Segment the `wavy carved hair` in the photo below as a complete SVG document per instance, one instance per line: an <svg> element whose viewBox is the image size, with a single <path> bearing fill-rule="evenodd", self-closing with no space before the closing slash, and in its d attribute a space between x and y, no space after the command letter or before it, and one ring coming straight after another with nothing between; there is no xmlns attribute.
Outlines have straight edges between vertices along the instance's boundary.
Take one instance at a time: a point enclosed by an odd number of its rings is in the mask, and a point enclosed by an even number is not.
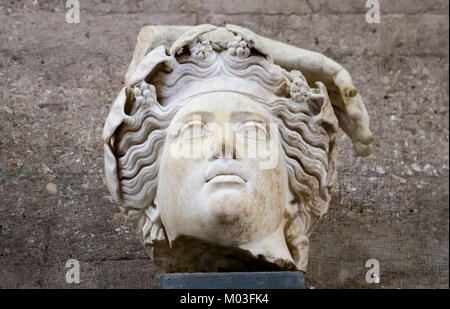
<svg viewBox="0 0 450 309"><path fill-rule="evenodd" d="M270 112L278 126L281 144L286 165L289 184L294 200L288 209L289 219L285 228L285 235L289 250L297 265L301 267L307 264L308 236L316 222L327 210L330 199L330 192L335 184L335 162L337 146L335 130L317 117L321 110L321 102L311 99L299 104L290 98L288 72L261 55L257 54L244 59L219 51L204 59L199 59L187 53L180 55L172 66L171 72L160 71L153 76L148 76L146 82L155 86L157 102L151 105L138 105L130 94L126 108L128 112L135 120L133 125L122 125L115 136L114 147L118 161L118 168L123 212L141 237L144 244L151 244L156 240L166 240L165 233L157 210L153 202L157 189L160 160L168 127L172 119L185 102L177 100L167 105L167 100L195 81L222 75L252 80L275 95L277 99L269 101L264 98L251 97L259 102Z"/></svg>

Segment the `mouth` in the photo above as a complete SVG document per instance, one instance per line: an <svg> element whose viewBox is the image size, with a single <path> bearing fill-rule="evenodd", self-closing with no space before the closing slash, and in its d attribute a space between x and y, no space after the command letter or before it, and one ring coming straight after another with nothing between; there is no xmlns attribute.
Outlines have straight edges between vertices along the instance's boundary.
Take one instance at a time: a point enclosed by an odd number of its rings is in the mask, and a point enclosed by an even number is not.
<svg viewBox="0 0 450 309"><path fill-rule="evenodd" d="M206 181L206 183L246 183L246 181L240 177L236 175L226 174L222 174L224 175L218 175Z"/></svg>
<svg viewBox="0 0 450 309"><path fill-rule="evenodd" d="M206 183L239 183L243 184L247 183L247 178L241 170L236 167L227 165L217 165L212 167L206 175L205 179Z"/></svg>

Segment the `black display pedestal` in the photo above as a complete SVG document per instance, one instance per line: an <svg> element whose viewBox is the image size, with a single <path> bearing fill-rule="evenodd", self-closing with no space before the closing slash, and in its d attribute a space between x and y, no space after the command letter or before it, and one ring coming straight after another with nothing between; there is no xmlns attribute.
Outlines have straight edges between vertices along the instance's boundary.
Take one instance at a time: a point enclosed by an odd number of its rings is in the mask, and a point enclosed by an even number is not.
<svg viewBox="0 0 450 309"><path fill-rule="evenodd" d="M284 272L240 272L206 273L180 273L164 274L159 277L159 288L164 289L305 289L305 283L303 273L299 271L286 271Z"/></svg>

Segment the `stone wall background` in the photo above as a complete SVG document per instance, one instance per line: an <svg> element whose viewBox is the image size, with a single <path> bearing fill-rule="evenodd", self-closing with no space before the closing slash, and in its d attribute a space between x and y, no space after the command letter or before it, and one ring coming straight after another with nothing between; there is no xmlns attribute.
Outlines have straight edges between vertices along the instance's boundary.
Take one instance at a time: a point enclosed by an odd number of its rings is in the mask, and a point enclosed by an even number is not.
<svg viewBox="0 0 450 309"><path fill-rule="evenodd" d="M449 212L449 81L448 77L449 53L449 0L380 0L381 24L368 24L365 20L365 0L310 0L218 1L142 0L80 1L81 24L68 24L65 20L65 1L51 0L18 1L0 0L0 288L70 288L151 288L157 285L158 270L126 227L104 184L103 167L102 127L111 104L121 88L140 27L152 24L193 25L203 23L222 25L229 23L239 24L263 35L324 54L343 64L351 73L357 86L364 97L371 117L375 138L373 155L368 158L356 158L352 155L350 141L341 134L339 180L329 212L313 233L309 269L306 275L308 285L317 288L448 288ZM74 286L65 283L65 261L74 257L81 262L81 284ZM365 261L376 258L381 264L381 283L369 285L365 280Z"/></svg>

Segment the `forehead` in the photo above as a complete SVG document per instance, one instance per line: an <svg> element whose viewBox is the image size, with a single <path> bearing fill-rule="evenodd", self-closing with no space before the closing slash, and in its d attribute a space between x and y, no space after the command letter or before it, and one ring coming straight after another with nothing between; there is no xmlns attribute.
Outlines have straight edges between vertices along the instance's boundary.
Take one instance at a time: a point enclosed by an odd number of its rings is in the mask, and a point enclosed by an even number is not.
<svg viewBox="0 0 450 309"><path fill-rule="evenodd" d="M177 113L174 118L175 121L197 114L203 115L207 117L216 119L221 118L226 119L231 121L236 120L241 120L244 118L256 118L261 121L270 122L272 118L270 113L266 110L262 104L246 95L232 92L215 92L205 94L189 99L183 107Z"/></svg>

